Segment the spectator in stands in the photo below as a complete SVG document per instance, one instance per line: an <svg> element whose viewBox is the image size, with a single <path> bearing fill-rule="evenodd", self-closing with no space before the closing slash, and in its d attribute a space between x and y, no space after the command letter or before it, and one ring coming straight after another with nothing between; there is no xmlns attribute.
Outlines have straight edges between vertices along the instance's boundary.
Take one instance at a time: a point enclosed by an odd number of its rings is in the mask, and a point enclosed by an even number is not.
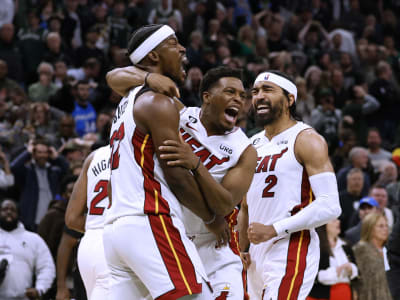
<svg viewBox="0 0 400 300"><path fill-rule="evenodd" d="M6 155L2 150L0 147L0 167L1 165L0 172L0 189L6 189L13 186L15 181L14 182L14 177L11 171L9 161Z"/></svg>
<svg viewBox="0 0 400 300"><path fill-rule="evenodd" d="M89 103L89 92L90 86L88 80L80 80L77 84L77 94L75 102L75 107L72 113L73 118L74 116L76 127L76 133L81 137L88 133L95 132L96 128L96 112L91 103Z"/></svg>
<svg viewBox="0 0 400 300"><path fill-rule="evenodd" d="M156 8L152 9L148 17L148 23L151 24L167 24L170 17L173 16L177 19L179 25L179 29L182 29L182 25L183 21L181 12L173 7L173 5L172 0L161 0Z"/></svg>
<svg viewBox="0 0 400 300"><path fill-rule="evenodd" d="M131 27L129 26L127 18L125 17L126 13L126 5L124 1L119 0L115 2L112 11L112 15L108 19L110 26L109 30L110 32L110 48L116 48L121 49L125 48L131 31Z"/></svg>
<svg viewBox="0 0 400 300"><path fill-rule="evenodd" d="M380 166L381 163L385 161L390 161L392 156L390 152L382 148L381 149L382 141L381 136L379 130L376 128L369 128L367 136L368 156L372 164L376 170L379 170Z"/></svg>
<svg viewBox="0 0 400 300"><path fill-rule="evenodd" d="M29 97L32 101L37 102L48 102L49 98L57 92L58 88L52 81L54 73L54 69L52 65L45 62L43 62L38 65L37 72L39 77L39 81L30 85L28 91Z"/></svg>
<svg viewBox="0 0 400 300"><path fill-rule="evenodd" d="M353 120L354 124L354 129L357 135L358 142L362 145L366 144L367 135L367 131L369 120L375 111L379 110L380 104L376 98L366 92L365 88L361 85L356 85L351 88L350 96L342 111L343 116L351 116Z"/></svg>
<svg viewBox="0 0 400 300"><path fill-rule="evenodd" d="M20 51L14 38L15 29L13 24L5 24L0 27L0 59L4 60L7 64L9 69L9 77L18 82L22 83L24 79L22 59L22 55Z"/></svg>
<svg viewBox="0 0 400 300"><path fill-rule="evenodd" d="M77 137L75 130L75 119L70 115L64 115L60 120L59 124L59 128L55 138L55 145L56 149L60 152L60 147L61 147L71 140Z"/></svg>
<svg viewBox="0 0 400 300"><path fill-rule="evenodd" d="M54 83L57 87L58 89L62 88L65 83L67 79L67 65L65 61L59 60L54 63L54 67L55 71L54 76Z"/></svg>
<svg viewBox="0 0 400 300"><path fill-rule="evenodd" d="M359 271L361 283L358 288L358 299L367 300L374 300L378 299L383 300L392 300L386 277L386 272L389 268L387 257L387 251L384 246L389 236L387 221L384 215L377 213L372 213L364 218L361 231L361 240L353 249Z"/></svg>
<svg viewBox="0 0 400 300"><path fill-rule="evenodd" d="M386 190L384 186L374 185L371 189L368 195L372 197L378 202L379 206L378 211L384 215L386 217L389 228L389 234L392 230L394 222L394 218L393 213L391 209L387 207L388 203L388 195Z"/></svg>
<svg viewBox="0 0 400 300"><path fill-rule="evenodd" d="M186 53L190 66L194 66L201 67L202 63L202 58L203 52L202 54L203 42L203 34L199 31L193 31L190 35L190 43L187 48Z"/></svg>
<svg viewBox="0 0 400 300"><path fill-rule="evenodd" d="M67 75L71 76L75 78L75 80L85 80L94 81L99 75L102 67L100 61L96 58L92 57L87 59L84 63L82 67L73 69L68 69L67 74Z"/></svg>
<svg viewBox="0 0 400 300"><path fill-rule="evenodd" d="M16 183L20 190L20 204L21 220L27 228L34 231L47 211L49 203L54 199L55 195L59 192L59 188L62 177L68 170L68 163L62 156L58 155L57 151L44 140L38 139L29 143L28 148L15 158L11 164L11 169L15 177Z"/></svg>
<svg viewBox="0 0 400 300"><path fill-rule="evenodd" d="M346 230L345 235L346 240L347 240L353 245L354 245L359 241L361 237L362 225L364 219L368 214L376 212L379 207L379 205L375 199L371 197L365 197L360 200L358 210L359 221L358 224Z"/></svg>
<svg viewBox="0 0 400 300"><path fill-rule="evenodd" d="M341 232L345 232L350 226L351 217L352 217L355 211L355 204L359 205L358 204L361 198L361 194L363 186L364 176L362 170L357 168L353 168L348 172L347 177L347 186L346 190L340 191L339 195L340 203L342 209L342 213L340 217L341 225Z"/></svg>
<svg viewBox="0 0 400 300"><path fill-rule="evenodd" d="M102 65L105 61L104 52L97 47L96 44L99 38L100 34L100 27L92 26L86 33L85 38L85 42L82 46L77 49L75 53L76 59L76 65L80 67L83 66L86 61L90 58L96 58ZM82 79L81 77L76 79Z"/></svg>
<svg viewBox="0 0 400 300"><path fill-rule="evenodd" d="M398 176L398 171L397 167L395 163L391 161L384 161L380 166L379 171L378 169L379 175L379 176L376 182L375 181L376 186L377 184L385 187L392 183L396 183Z"/></svg>
<svg viewBox="0 0 400 300"><path fill-rule="evenodd" d="M334 104L336 108L341 109L343 108L346 102L349 98L349 96L347 90L344 85L344 79L342 70L339 68L333 68L330 73L330 78L333 96L334 98Z"/></svg>
<svg viewBox="0 0 400 300"><path fill-rule="evenodd" d="M78 1L74 0L64 0L64 6L63 13L64 19L62 23L61 31L61 35L63 38L68 48L73 49L80 47L82 44L82 40L81 38L82 34L81 25L81 21L78 14Z"/></svg>
<svg viewBox="0 0 400 300"><path fill-rule="evenodd" d="M317 102L319 105L312 111L311 116L311 126L315 128L326 140L331 154L338 143L338 130L339 124L341 120L341 111L335 107L334 102L333 94L331 88L321 88L317 93Z"/></svg>
<svg viewBox="0 0 400 300"><path fill-rule="evenodd" d="M299 116L301 116L303 122L308 123L306 124L311 124L311 113L312 111L315 107L315 101L313 95L308 92L306 83L305 79L301 77L297 77L295 81L298 91L296 103L296 111Z"/></svg>
<svg viewBox="0 0 400 300"><path fill-rule="evenodd" d="M43 56L43 60L50 63L54 65L56 61L64 61L68 63L66 64L71 64L72 62L70 56L65 53L62 44L61 35L57 32L51 32L47 35L46 40L46 46L47 48Z"/></svg>
<svg viewBox="0 0 400 300"><path fill-rule="evenodd" d="M1 260L6 262L7 267L3 283L0 286L0 299L39 299L50 287L55 277L55 266L49 250L42 238L37 234L26 230L23 225L18 219L17 204L12 200L5 199L0 205L0 252Z"/></svg>
<svg viewBox="0 0 400 300"><path fill-rule="evenodd" d="M371 94L377 98L381 105L379 111L374 114L374 119L370 122L377 126L381 134L383 139L393 143L398 119L398 111L400 111L400 105L398 89L394 82L393 74L391 66L386 61L381 61L377 64L376 71L377 78L371 85L370 90Z"/></svg>
<svg viewBox="0 0 400 300"><path fill-rule="evenodd" d="M23 63L25 76L25 81L28 83L32 83L36 81L38 77L36 73L38 66L42 60L43 54L45 49L45 45L44 41L47 34L47 30L40 27L40 17L38 11L34 10L30 10L28 13L28 21L29 27L25 29L21 28L18 32L19 44L19 48L21 52L22 56Z"/></svg>
<svg viewBox="0 0 400 300"><path fill-rule="evenodd" d="M202 103L199 94L200 83L203 77L203 74L201 70L197 67L193 67L189 69L187 77L186 77L184 85L182 89L182 101L185 105L186 106L190 107L191 106L195 106L200 107Z"/></svg>
<svg viewBox="0 0 400 300"><path fill-rule="evenodd" d="M362 170L364 174L364 184L363 189L361 195L363 196L367 195L369 189L371 184L371 180L369 174L365 171L367 167L368 163L368 154L366 149L361 147L354 147L349 153L349 159L352 165L344 167L338 171L337 175L338 185L339 191L346 189L347 183L347 175L351 168L358 168Z"/></svg>
<svg viewBox="0 0 400 300"><path fill-rule="evenodd" d="M18 88L19 87L16 81L13 80L7 77L8 73L8 67L6 61L0 59L0 98L4 99L9 96L9 93L13 90Z"/></svg>
<svg viewBox="0 0 400 300"><path fill-rule="evenodd" d="M339 220L336 219L316 229L320 240L320 258L319 269L316 281L307 300L321 299L338 300L352 300L352 290L350 285L351 281L358 277L358 269L355 260L354 254L350 246L343 240L339 237L341 224Z"/></svg>

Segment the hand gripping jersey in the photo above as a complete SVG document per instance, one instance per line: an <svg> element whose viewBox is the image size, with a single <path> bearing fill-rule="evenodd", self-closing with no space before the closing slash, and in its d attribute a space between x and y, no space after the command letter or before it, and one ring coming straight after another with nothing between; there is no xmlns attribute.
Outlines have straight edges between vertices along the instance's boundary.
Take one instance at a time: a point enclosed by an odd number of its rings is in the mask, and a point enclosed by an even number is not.
<svg viewBox="0 0 400 300"><path fill-rule="evenodd" d="M158 214L165 214L177 217L181 219L181 207L175 195L170 191L163 174L162 170L156 157L154 146L150 135L142 133L136 126L133 116L134 103L138 92L142 87L142 85L130 91L127 97L123 98L119 104L112 122L110 143L111 147L111 177L112 199L116 199L107 213L106 219L106 223L111 223L117 218L129 215Z"/></svg>
<svg viewBox="0 0 400 300"><path fill-rule="evenodd" d="M221 182L228 170L236 165L244 150L250 145L250 141L242 131L237 127L223 135L208 136L206 130L200 120L200 115L201 109L196 107L181 109L180 131L184 141L189 144L194 152L201 160L212 176L216 181ZM215 236L207 230L203 221L189 210L183 207L184 217L183 221L188 235L198 248L204 242L215 242ZM234 252L239 252L236 233L234 233L233 228L236 224L237 208L231 214L226 217L229 225L232 231L231 248ZM219 268L218 263L220 262L202 259L208 274L213 270Z"/></svg>
<svg viewBox="0 0 400 300"><path fill-rule="evenodd" d="M103 228L105 218L104 213L109 205L109 201L107 191L107 187L110 176L110 146L108 145L96 150L87 171L87 204L88 210L86 218L85 231L92 229Z"/></svg>

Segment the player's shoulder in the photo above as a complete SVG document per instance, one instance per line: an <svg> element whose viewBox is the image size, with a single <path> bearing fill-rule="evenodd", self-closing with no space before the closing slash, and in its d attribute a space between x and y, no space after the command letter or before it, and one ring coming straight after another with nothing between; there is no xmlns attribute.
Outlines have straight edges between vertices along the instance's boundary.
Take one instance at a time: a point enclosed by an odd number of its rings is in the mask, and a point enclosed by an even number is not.
<svg viewBox="0 0 400 300"><path fill-rule="evenodd" d="M322 157L328 155L328 147L326 142L324 138L314 129L311 127L300 131L296 139L295 146L295 150L296 154L300 159L308 157L313 157L316 159L321 156Z"/></svg>

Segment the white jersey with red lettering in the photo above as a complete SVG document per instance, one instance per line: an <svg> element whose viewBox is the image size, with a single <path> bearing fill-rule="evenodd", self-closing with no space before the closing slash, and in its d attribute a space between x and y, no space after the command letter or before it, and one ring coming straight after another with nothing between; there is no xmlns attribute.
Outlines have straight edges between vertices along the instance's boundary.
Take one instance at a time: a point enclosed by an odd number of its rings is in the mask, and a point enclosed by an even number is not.
<svg viewBox="0 0 400 300"><path fill-rule="evenodd" d="M299 133L312 127L301 122L297 123L269 140L263 131L255 135L251 139L253 145L256 149L258 162L252 183L247 194L247 199L249 219L249 223L257 222L268 225L288 217L296 213L314 200L307 173L303 165L298 162L294 150L296 139ZM251 297L260 298L263 288L265 294L264 299L304 299L311 288L318 268L319 252L319 242L315 230L304 230L282 237L277 237L257 245L251 244L250 251L253 266L248 270L249 292Z"/></svg>
<svg viewBox="0 0 400 300"><path fill-rule="evenodd" d="M109 205L109 201L107 191L107 187L110 176L110 146L108 145L96 150L87 171L87 206L88 210L86 218L85 231L92 229L103 228L105 219L104 213Z"/></svg>
<svg viewBox="0 0 400 300"><path fill-rule="evenodd" d="M86 216L85 229L85 233L79 245L78 252L78 265L85 287L88 300L93 300L98 299L108 292L109 271L105 257L102 237L105 218L104 214L109 204L107 189L110 176L110 166L109 162L110 154L110 147L108 145L98 149L94 152L92 160L87 170L87 205L88 211Z"/></svg>
<svg viewBox="0 0 400 300"><path fill-rule="evenodd" d="M197 248L214 291L214 296L224 296L224 292L231 299L243 299L243 279L242 275L243 267L239 256L238 235L234 230L237 220L237 216L238 210L235 208L226 218L231 230L231 240L228 246L215 249L216 240L215 235L209 232L201 219L195 215L187 208L183 207L184 221L185 227L190 239L192 239ZM209 172L216 181L220 183L230 168L234 167L238 162L242 154L250 144L250 141L240 128L236 127L231 131L223 135L218 135L208 136L205 128L200 121L201 108L195 107L181 109L180 131L184 141L189 144L194 152L200 159Z"/></svg>
<svg viewBox="0 0 400 300"><path fill-rule="evenodd" d="M144 87L138 87L131 90L128 95L121 100L116 110L112 123L110 142L111 148L111 184L112 202L109 210L106 215L106 222L104 230L104 249L111 275L109 300L128 299L145 299L150 296L154 299L176 299L188 295L199 294L200 299L207 299L208 287L202 284L208 280L198 253L195 246L187 237L182 220L182 208L178 200L169 188L158 160L151 135L143 132L137 127L134 118L135 103L138 97L150 89Z"/></svg>

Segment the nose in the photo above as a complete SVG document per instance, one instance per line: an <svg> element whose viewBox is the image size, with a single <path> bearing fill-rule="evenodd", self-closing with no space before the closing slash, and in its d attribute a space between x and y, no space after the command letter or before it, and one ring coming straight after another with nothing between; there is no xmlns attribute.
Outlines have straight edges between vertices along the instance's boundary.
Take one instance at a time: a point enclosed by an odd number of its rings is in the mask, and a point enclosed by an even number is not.
<svg viewBox="0 0 400 300"><path fill-rule="evenodd" d="M186 52L186 48L179 43L178 46L179 44L179 52L183 53L184 55Z"/></svg>

